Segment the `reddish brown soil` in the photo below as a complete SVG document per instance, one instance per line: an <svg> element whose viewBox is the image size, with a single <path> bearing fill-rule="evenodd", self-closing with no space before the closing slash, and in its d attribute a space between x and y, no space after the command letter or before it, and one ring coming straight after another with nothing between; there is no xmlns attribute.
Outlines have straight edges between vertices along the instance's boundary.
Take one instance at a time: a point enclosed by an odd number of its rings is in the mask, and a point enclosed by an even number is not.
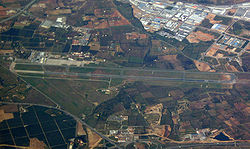
<svg viewBox="0 0 250 149"><path fill-rule="evenodd" d="M210 71L211 69L209 65L205 63L201 62L195 60L194 62L196 66L199 71Z"/></svg>
<svg viewBox="0 0 250 149"><path fill-rule="evenodd" d="M30 147L29 145L28 149L43 149L47 148L45 143L44 142L39 140L36 138L31 138L30 141Z"/></svg>
<svg viewBox="0 0 250 149"><path fill-rule="evenodd" d="M214 24L218 24L222 22L223 21L215 21L214 19L216 15L215 14L211 14L211 13L205 17L207 18L205 19L209 19L210 23Z"/></svg>
<svg viewBox="0 0 250 149"><path fill-rule="evenodd" d="M89 148L95 148L99 143L102 139L100 136L93 132L88 128L87 129L88 136Z"/></svg>
<svg viewBox="0 0 250 149"><path fill-rule="evenodd" d="M183 68L181 63L178 59L177 61L177 55L164 55L166 56L161 56L160 59L162 61L167 61L171 63L174 67L176 70L184 70L184 68Z"/></svg>
<svg viewBox="0 0 250 149"><path fill-rule="evenodd" d="M214 39L215 37L212 35L206 33L200 32L202 31L198 31L196 32L192 32L188 37L187 35L187 40L191 43L199 43L201 41L210 41Z"/></svg>

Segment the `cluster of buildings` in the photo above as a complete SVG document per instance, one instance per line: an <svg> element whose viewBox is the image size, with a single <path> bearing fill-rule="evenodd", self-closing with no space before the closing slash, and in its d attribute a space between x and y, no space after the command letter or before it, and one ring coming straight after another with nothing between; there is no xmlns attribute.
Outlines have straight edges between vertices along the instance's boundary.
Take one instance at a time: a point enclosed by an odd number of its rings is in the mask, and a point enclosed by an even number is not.
<svg viewBox="0 0 250 149"><path fill-rule="evenodd" d="M78 27L72 27L73 30L79 33L78 36L73 37L72 41L72 45L76 45L85 46L88 44L89 39L91 35L90 31L92 30L88 28ZM57 21L53 21L47 20L43 21L40 26L43 28L48 29L51 27L62 28L66 29L70 27L70 25L67 25L66 22L66 17L59 17L55 20Z"/></svg>
<svg viewBox="0 0 250 149"><path fill-rule="evenodd" d="M232 62L236 62L240 65L238 66L242 66L242 61L240 57L245 51L244 49L243 49L232 47L229 46L221 43L216 43L212 46L211 46L205 54L206 57L212 57L218 59L228 59L228 65Z"/></svg>
<svg viewBox="0 0 250 149"><path fill-rule="evenodd" d="M187 134L182 138L183 140L198 141L202 141L206 140L209 135L211 135L210 129L208 128L205 129L197 130L196 133L191 134Z"/></svg>
<svg viewBox="0 0 250 149"><path fill-rule="evenodd" d="M132 141L133 140L133 136L134 132L132 128L127 128L129 129L119 130L110 130L110 136L111 135L113 135L117 140L118 143L123 143L128 141ZM112 134L111 133L112 131L114 133Z"/></svg>
<svg viewBox="0 0 250 149"><path fill-rule="evenodd" d="M83 66L91 63L98 64L101 62L105 62L105 60L103 59L99 59L93 56L88 52L87 53L79 52L75 52L67 55L63 55L57 54L57 55L46 52L44 52L32 51L32 52L28 59L31 63L39 63L47 65L56 65L60 66L61 65L76 66L81 67Z"/></svg>
<svg viewBox="0 0 250 149"><path fill-rule="evenodd" d="M59 17L55 20L57 21L46 20L42 22L40 26L43 28L48 29L51 27L63 28L67 29L67 28L71 26L69 25L67 25L66 22L66 17Z"/></svg>
<svg viewBox="0 0 250 149"><path fill-rule="evenodd" d="M211 29L220 31L221 32L225 31L227 28L227 26L222 24L214 24L211 28Z"/></svg>
<svg viewBox="0 0 250 149"><path fill-rule="evenodd" d="M250 15L250 3L246 3L239 5L233 6L235 5L229 6L206 6L188 3L184 3L180 2L175 3L171 1L151 0L129 0L131 4L132 4L142 12L135 13L135 17L137 17L141 22L146 30L154 32L158 31L157 33L162 36L170 38L174 38L181 41L189 35L196 27L198 25L204 20L209 13L212 13L220 15L226 15L227 10L231 9L235 7L237 8L236 13L230 17L249 19ZM220 31L225 31L226 25L216 24L211 28Z"/></svg>
<svg viewBox="0 0 250 149"><path fill-rule="evenodd" d="M72 45L76 45L85 46L88 44L90 36L91 36L91 32L90 34L91 29L87 28L77 27L73 27L73 30L79 33L78 36L74 36L72 40Z"/></svg>
<svg viewBox="0 0 250 149"><path fill-rule="evenodd" d="M28 59L29 60L33 63L44 63L46 60L47 54L44 52L42 52L32 51Z"/></svg>
<svg viewBox="0 0 250 149"><path fill-rule="evenodd" d="M236 48L242 48L245 44L247 41L242 39L236 38L238 37L233 37L229 35L224 35L219 41L219 43L223 43L222 44L230 46Z"/></svg>
<svg viewBox="0 0 250 149"><path fill-rule="evenodd" d="M75 51L71 51L71 53L67 55L54 55L50 53L43 52L33 51L30 56L29 58L30 62L35 63L40 63L50 65L73 65L78 66L80 67L85 65L86 64L94 63L97 64L104 61L96 58L91 54L89 52L85 52L79 51L81 52ZM71 27L74 32L74 34L67 37L70 40L72 40L72 44L71 48L72 50L72 46L86 46L88 45L91 34L91 29L87 28L79 27L74 27L66 24L66 17L59 17L54 21L46 20L41 23L40 27L47 29L51 27L62 28L66 29L70 27Z"/></svg>
<svg viewBox="0 0 250 149"><path fill-rule="evenodd" d="M146 141L150 139L160 139L160 136L154 134L156 133L152 132L152 128L143 126L130 126L127 124L123 122L128 121L129 116L119 115L112 115L106 120L112 122L117 122L121 124L121 127L118 129L109 129L108 134L108 136L117 140L117 142L122 143L128 142L141 140Z"/></svg>
<svg viewBox="0 0 250 149"><path fill-rule="evenodd" d="M208 9L203 8L199 7L199 10L196 5L190 4L177 3L176 5L171 4L171 2L166 1L166 3L154 1L148 1L130 0L130 2L136 6L141 10L150 14L146 14L139 16L138 16L147 31L148 30L157 31L161 29L166 29L172 32L161 31L157 33L163 36L170 38L174 38L180 41L182 41L191 32L195 29L195 25L199 24L207 15L208 13Z"/></svg>
<svg viewBox="0 0 250 149"><path fill-rule="evenodd" d="M128 127L127 129L109 130L109 135L112 136L117 139L117 142L122 143L127 141L131 141L133 138L134 131L132 127ZM128 121L128 116L118 115L120 116L113 115L109 117L108 120L109 121L115 121L122 124L123 121Z"/></svg>
<svg viewBox="0 0 250 149"><path fill-rule="evenodd" d="M121 122L125 120L128 120L128 116L122 116L124 115L117 116L113 115L109 117L108 120L109 121L116 121Z"/></svg>
<svg viewBox="0 0 250 149"><path fill-rule="evenodd" d="M226 12L230 9L236 9L236 12L232 15L234 16L230 16L238 19L250 20L250 2L248 2L244 3L235 5L231 5L215 6L209 6L209 7L212 11L212 13L220 15L226 15Z"/></svg>
<svg viewBox="0 0 250 149"><path fill-rule="evenodd" d="M237 17L242 18L240 17L245 17L249 19L250 17L250 10L249 10L246 8L239 8L235 14L234 16ZM250 7L250 6L249 5L249 7Z"/></svg>
<svg viewBox="0 0 250 149"><path fill-rule="evenodd" d="M141 13L137 13L135 17L139 18L143 25L146 30L153 31L159 31L158 34L169 38L174 38L180 41L181 41L187 36L195 29L196 25L198 25L203 21L210 11L210 9L205 7L199 6L195 4L186 4L179 2L175 4L174 5L172 1L167 1L161 2L153 0L130 0L130 2L143 12Z"/></svg>
<svg viewBox="0 0 250 149"><path fill-rule="evenodd" d="M69 143L67 148L69 149L73 149L81 147L84 147L87 143L87 138L84 134L83 136L77 136L79 137L69 139Z"/></svg>

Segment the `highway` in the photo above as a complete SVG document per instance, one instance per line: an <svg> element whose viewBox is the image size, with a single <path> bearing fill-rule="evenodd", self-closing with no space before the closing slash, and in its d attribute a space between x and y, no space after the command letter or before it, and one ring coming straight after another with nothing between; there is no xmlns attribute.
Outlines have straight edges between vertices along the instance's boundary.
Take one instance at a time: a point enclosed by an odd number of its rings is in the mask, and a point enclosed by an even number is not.
<svg viewBox="0 0 250 149"><path fill-rule="evenodd" d="M115 143L114 142L114 141L105 136L99 132L97 130L86 123L79 118L70 113L69 112L62 109L61 108L59 104L55 102L55 101L45 94L36 88L37 87L32 86L32 88L33 88L46 97L53 103L57 106L53 107L55 106L49 106L40 104L24 103L19 103L5 102L1 102L0 100L0 104L8 104L25 105L29 105L33 106L31 105L41 106L54 109L59 110L72 117L76 120L80 122L94 132L112 144L117 148L121 149L121 147ZM9 68L9 69L14 75L18 76L19 75L15 72L14 68L16 63L12 62ZM19 78L27 84L30 84L28 83L21 77ZM4 67L3 67L3 68L7 69Z"/></svg>
<svg viewBox="0 0 250 149"><path fill-rule="evenodd" d="M12 19L18 16L24 12L26 10L38 0L33 0L24 7L22 8L24 9L22 9L12 16L9 17L0 21L0 23L3 23Z"/></svg>
<svg viewBox="0 0 250 149"><path fill-rule="evenodd" d="M188 148L194 147L211 146L226 146L243 147L250 147L250 142L234 141L236 142L224 142L206 143L175 143L166 147L167 149L171 149ZM96 133L104 139L111 143L112 144L117 148L121 149L124 147L122 147L116 143L112 140L105 136L99 132L97 130L86 123L79 118L66 111L62 109L60 109L56 107L44 105L39 104L25 103L20 103L4 102L0 102L0 104L11 104L27 106L40 106L57 110L61 111L75 119L77 121L81 122L84 126L88 127L92 131ZM122 143L121 145L123 146Z"/></svg>
<svg viewBox="0 0 250 149"><path fill-rule="evenodd" d="M97 134L104 139L112 144L116 147L120 149L122 148L114 142L114 141L109 138L105 136L99 132L97 130L86 123L79 118L68 112L60 108L55 107L51 106L43 105L39 104L25 103L20 103L4 102L0 102L0 104L13 104L17 105L30 106L40 106L53 109L58 110L65 113L65 114L70 116L75 119L75 120L80 122L85 126L89 128L89 129Z"/></svg>

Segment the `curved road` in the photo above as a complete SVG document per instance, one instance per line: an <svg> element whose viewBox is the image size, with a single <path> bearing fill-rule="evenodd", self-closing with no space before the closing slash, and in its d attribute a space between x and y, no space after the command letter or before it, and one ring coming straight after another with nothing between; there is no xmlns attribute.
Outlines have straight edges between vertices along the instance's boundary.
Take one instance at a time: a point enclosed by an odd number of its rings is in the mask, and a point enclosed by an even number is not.
<svg viewBox="0 0 250 149"><path fill-rule="evenodd" d="M19 105L34 106L40 106L53 109L58 110L65 113L66 114L74 118L75 120L80 122L87 127L104 139L112 144L116 147L120 149L122 148L114 142L114 141L109 138L105 136L99 132L94 128L89 125L85 122L81 120L81 119L66 111L62 109L56 107L39 104L27 103L20 103L4 102L0 102L0 104L12 104Z"/></svg>
<svg viewBox="0 0 250 149"><path fill-rule="evenodd" d="M184 143L176 144L178 143L171 145L167 146L168 149L172 149L187 148L194 147L211 146L227 146L244 147L250 147L250 142L244 142L237 141L233 142L225 142L207 143L192 143L194 144L189 143L185 144ZM62 109L57 108L52 106L43 105L39 104L25 103L18 103L4 102L0 102L0 104L13 104L17 105L32 106L40 106L57 110L61 111L70 116L74 118L75 120L80 122L87 127L92 131L96 133L104 139L111 143L112 144L117 148L122 149L122 147L120 146L112 140L98 132L95 128L92 127L83 121L79 118L66 111Z"/></svg>
<svg viewBox="0 0 250 149"><path fill-rule="evenodd" d="M38 0L33 0L24 7L22 8L24 9L22 9L12 16L9 17L0 21L0 23L3 23L12 19L18 16L24 12L26 10Z"/></svg>

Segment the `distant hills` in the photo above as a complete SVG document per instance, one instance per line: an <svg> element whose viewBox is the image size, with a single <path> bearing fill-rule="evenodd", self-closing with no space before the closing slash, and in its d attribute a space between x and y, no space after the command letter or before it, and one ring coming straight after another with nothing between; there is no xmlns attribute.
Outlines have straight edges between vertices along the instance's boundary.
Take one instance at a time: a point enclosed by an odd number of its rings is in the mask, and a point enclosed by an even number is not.
<svg viewBox="0 0 250 149"><path fill-rule="evenodd" d="M244 2L246 2L249 0L175 0L177 1L188 2L197 3L204 4L208 4L223 5L236 4Z"/></svg>

